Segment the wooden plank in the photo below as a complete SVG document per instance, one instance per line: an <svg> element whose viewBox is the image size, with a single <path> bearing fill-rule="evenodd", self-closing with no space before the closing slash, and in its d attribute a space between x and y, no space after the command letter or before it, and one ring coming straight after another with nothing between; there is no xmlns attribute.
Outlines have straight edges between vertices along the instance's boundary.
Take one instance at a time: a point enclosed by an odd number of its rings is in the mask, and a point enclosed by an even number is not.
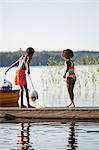
<svg viewBox="0 0 99 150"><path fill-rule="evenodd" d="M63 108L65 107L59 108L56 107L52 108L52 107L40 109L32 108L21 108L13 107L15 108L9 107L1 107L0 110L0 122L34 122L51 121L51 122L54 121L64 122L69 121L99 121L99 107L83 107L67 108ZM8 113L8 118L6 117L7 115ZM11 117L12 115L12 119Z"/></svg>

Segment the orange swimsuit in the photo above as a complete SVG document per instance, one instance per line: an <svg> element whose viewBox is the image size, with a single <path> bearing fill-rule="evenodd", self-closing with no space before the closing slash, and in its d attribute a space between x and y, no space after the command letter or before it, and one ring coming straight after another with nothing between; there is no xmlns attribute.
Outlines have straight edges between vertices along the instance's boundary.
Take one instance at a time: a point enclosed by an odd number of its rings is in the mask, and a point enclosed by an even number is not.
<svg viewBox="0 0 99 150"><path fill-rule="evenodd" d="M26 76L25 70L17 69L19 70L16 70L15 83L17 85L18 85L22 86L27 85Z"/></svg>
<svg viewBox="0 0 99 150"><path fill-rule="evenodd" d="M16 69L15 83L17 85L18 85L22 86L27 85L26 77L26 73L27 65L24 63L26 63L24 59L25 59L25 56L22 56L19 61L19 65L17 71Z"/></svg>

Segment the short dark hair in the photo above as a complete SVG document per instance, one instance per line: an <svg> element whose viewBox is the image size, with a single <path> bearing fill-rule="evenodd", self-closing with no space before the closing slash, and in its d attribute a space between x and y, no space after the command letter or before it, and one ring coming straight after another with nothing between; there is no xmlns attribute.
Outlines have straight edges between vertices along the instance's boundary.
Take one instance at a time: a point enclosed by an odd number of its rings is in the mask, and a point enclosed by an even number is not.
<svg viewBox="0 0 99 150"><path fill-rule="evenodd" d="M74 55L72 50L70 49L67 49L63 50L61 54L63 58L64 56L66 58L67 55L69 57L67 58L72 58Z"/></svg>
<svg viewBox="0 0 99 150"><path fill-rule="evenodd" d="M70 49L66 49L66 50L71 58L74 56L73 51Z"/></svg>
<svg viewBox="0 0 99 150"><path fill-rule="evenodd" d="M31 53L33 54L35 51L32 47L28 47L26 50L27 55L28 54L32 54Z"/></svg>

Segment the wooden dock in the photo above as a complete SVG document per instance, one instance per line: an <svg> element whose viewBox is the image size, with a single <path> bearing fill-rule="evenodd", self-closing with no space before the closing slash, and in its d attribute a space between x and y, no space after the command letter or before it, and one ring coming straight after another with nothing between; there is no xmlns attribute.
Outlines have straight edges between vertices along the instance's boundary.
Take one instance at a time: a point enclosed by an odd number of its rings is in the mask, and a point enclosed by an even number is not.
<svg viewBox="0 0 99 150"><path fill-rule="evenodd" d="M90 121L99 122L99 107L83 107L67 108L61 107L63 108L52 107L40 109L32 108L21 108L13 107L15 108L10 107L4 108L5 107L0 107L0 123L13 122L13 123L30 122L60 122L65 123L71 121L80 121L78 122L85 121Z"/></svg>

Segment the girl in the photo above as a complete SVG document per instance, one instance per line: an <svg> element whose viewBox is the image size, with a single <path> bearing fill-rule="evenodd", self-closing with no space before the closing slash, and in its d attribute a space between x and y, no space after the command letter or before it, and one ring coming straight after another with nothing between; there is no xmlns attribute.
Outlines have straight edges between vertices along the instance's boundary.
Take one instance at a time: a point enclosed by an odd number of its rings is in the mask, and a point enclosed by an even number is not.
<svg viewBox="0 0 99 150"><path fill-rule="evenodd" d="M30 47L26 49L26 52L24 56L22 56L14 63L6 70L5 74L7 74L7 73L9 70L10 69L15 66L18 66L18 69L16 70L15 83L15 84L20 86L21 103L21 107L27 107L23 105L23 94L24 90L25 90L27 101L27 106L28 108L33 106L30 106L29 101L29 95L27 86L26 75L26 70L27 68L27 73L30 74L30 71L29 64L35 51L34 50L32 47Z"/></svg>
<svg viewBox="0 0 99 150"><path fill-rule="evenodd" d="M62 56L65 60L65 64L67 68L63 77L67 79L66 81L67 83L67 87L69 95L71 102L67 107L70 107L72 104L74 108L75 106L74 99L74 95L73 91L76 79L76 76L74 72L74 63L72 59L71 59L73 56L73 51L69 49L64 50L62 52ZM68 76L67 74L68 72Z"/></svg>

